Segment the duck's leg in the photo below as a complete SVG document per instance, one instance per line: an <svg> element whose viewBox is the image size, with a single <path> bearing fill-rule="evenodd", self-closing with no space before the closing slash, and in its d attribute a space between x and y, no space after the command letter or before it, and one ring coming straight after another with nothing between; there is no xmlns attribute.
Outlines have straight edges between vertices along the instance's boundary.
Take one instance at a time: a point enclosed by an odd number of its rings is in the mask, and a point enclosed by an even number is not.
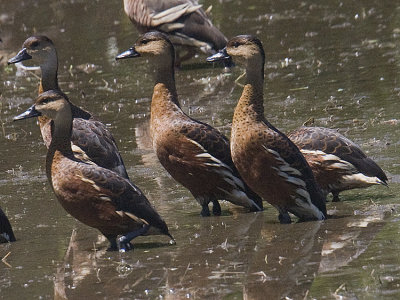
<svg viewBox="0 0 400 300"><path fill-rule="evenodd" d="M221 214L221 207L218 201L219 200L212 200L213 206L213 214L216 216L220 216Z"/></svg>
<svg viewBox="0 0 400 300"><path fill-rule="evenodd" d="M150 226L151 225L146 225L141 228L135 231L130 232L124 235L118 239L119 249L120 252L125 252L131 250L133 250L133 245L129 242L133 239L139 236L144 234L149 230Z"/></svg>
<svg viewBox="0 0 400 300"><path fill-rule="evenodd" d="M108 249L106 250L109 251L118 251L118 246L116 241L116 237L114 236L107 236L105 235L108 240L110 243L110 245Z"/></svg>
<svg viewBox="0 0 400 300"><path fill-rule="evenodd" d="M289 224L291 223L291 219L287 211L279 210L279 214L278 218L281 224Z"/></svg>
<svg viewBox="0 0 400 300"><path fill-rule="evenodd" d="M207 204L203 204L202 206L201 215L202 217L206 217L210 216L210 210L209 212L208 202Z"/></svg>
<svg viewBox="0 0 400 300"><path fill-rule="evenodd" d="M339 193L338 191L332 191L332 193L333 197L332 202L340 202Z"/></svg>

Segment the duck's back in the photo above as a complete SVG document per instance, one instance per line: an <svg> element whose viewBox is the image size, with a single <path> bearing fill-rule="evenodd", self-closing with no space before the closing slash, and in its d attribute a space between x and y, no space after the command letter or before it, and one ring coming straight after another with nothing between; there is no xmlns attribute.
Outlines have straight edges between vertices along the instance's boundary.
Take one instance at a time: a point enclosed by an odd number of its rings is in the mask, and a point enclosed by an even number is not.
<svg viewBox="0 0 400 300"><path fill-rule="evenodd" d="M326 154L331 154L336 156L340 159L350 163L360 172L367 176L377 177L384 182L387 182L387 177L383 171L373 160L366 156L366 155L359 146L335 130L321 127L302 127L292 132L288 136L301 150L319 150Z"/></svg>
<svg viewBox="0 0 400 300"><path fill-rule="evenodd" d="M202 8L196 1L184 0L161 1L157 0L124 0L124 4L125 12L141 33L153 30L158 30L170 34L171 41L175 44L194 46L195 40L210 44L215 51L221 49L226 45L227 39L211 22Z"/></svg>
<svg viewBox="0 0 400 300"><path fill-rule="evenodd" d="M83 223L87 225L99 229L105 236L127 233L142 227L146 223L158 229L162 233L167 234L168 230L167 226L160 216L151 205L148 200L139 189L130 182L114 172L96 165L91 165L80 161L76 159L63 156L60 152L56 152L48 171L48 176L59 201L66 211ZM48 155L48 165L50 158Z"/></svg>

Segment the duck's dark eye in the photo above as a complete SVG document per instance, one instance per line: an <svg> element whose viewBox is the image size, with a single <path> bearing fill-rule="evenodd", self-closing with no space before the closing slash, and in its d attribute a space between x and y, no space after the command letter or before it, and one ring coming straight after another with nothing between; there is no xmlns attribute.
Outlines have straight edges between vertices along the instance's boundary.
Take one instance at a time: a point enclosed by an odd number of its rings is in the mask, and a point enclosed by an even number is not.
<svg viewBox="0 0 400 300"><path fill-rule="evenodd" d="M141 41L142 44L146 44L150 41L146 39L145 39Z"/></svg>
<svg viewBox="0 0 400 300"><path fill-rule="evenodd" d="M240 43L238 42L234 42L233 45L234 49L235 48L239 47Z"/></svg>
<svg viewBox="0 0 400 300"><path fill-rule="evenodd" d="M36 41L31 44L32 48L36 48L39 44L39 43L40 42Z"/></svg>
<svg viewBox="0 0 400 300"><path fill-rule="evenodd" d="M46 98L42 100L41 103L42 104L46 104L50 102L51 100L51 98Z"/></svg>

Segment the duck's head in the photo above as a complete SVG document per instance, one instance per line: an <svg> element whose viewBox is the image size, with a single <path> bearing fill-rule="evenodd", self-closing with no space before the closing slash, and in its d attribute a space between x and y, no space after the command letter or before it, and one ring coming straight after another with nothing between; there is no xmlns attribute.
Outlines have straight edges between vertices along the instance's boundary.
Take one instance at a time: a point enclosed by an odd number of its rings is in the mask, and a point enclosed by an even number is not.
<svg viewBox="0 0 400 300"><path fill-rule="evenodd" d="M30 59L37 59L40 64L46 63L49 57L56 57L56 51L53 43L48 37L44 36L31 36L24 42L22 48L15 57L11 58L8 62L8 64L18 63L19 62Z"/></svg>
<svg viewBox="0 0 400 300"><path fill-rule="evenodd" d="M169 64L174 62L175 55L174 48L171 42L165 34L155 31L151 31L153 32L148 32L138 38L134 45L126 51L120 54L116 58L117 60L121 59L137 57L141 57L150 58L150 61L157 65L163 62Z"/></svg>
<svg viewBox="0 0 400 300"><path fill-rule="evenodd" d="M62 92L55 90L49 90L39 95L36 99L34 104L23 113L13 118L14 121L26 119L41 116L45 116L53 120L57 119L60 114L64 114L66 111L70 113L70 106L69 101L66 96Z"/></svg>
<svg viewBox="0 0 400 300"><path fill-rule="evenodd" d="M207 58L207 62L223 61L232 58L234 62L243 66L247 69L255 68L258 66L264 66L265 60L265 53L261 41L257 37L250 35L240 35L231 39L227 44L225 48L221 50L217 53Z"/></svg>

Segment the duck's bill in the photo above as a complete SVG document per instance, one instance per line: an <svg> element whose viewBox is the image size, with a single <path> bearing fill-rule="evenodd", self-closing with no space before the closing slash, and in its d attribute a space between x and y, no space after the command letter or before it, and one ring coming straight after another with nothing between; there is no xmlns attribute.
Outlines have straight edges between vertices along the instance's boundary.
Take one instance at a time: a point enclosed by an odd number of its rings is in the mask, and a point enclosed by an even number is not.
<svg viewBox="0 0 400 300"><path fill-rule="evenodd" d="M211 56L210 56L206 59L208 63L209 62L214 62L218 61L229 60L231 57L227 54L226 49L227 48L223 48L217 53Z"/></svg>
<svg viewBox="0 0 400 300"><path fill-rule="evenodd" d="M116 60L124 59L129 58L139 57L141 55L134 49L136 48L132 47L127 50L116 56Z"/></svg>
<svg viewBox="0 0 400 300"><path fill-rule="evenodd" d="M29 108L23 113L19 115L14 117L13 120L14 121L16 121L31 118L41 116L41 114L40 112L36 110L34 105L33 105Z"/></svg>
<svg viewBox="0 0 400 300"><path fill-rule="evenodd" d="M18 54L9 60L8 59L8 64L12 64L20 62L26 60L32 59L32 56L28 54L26 48L24 48L18 52Z"/></svg>

